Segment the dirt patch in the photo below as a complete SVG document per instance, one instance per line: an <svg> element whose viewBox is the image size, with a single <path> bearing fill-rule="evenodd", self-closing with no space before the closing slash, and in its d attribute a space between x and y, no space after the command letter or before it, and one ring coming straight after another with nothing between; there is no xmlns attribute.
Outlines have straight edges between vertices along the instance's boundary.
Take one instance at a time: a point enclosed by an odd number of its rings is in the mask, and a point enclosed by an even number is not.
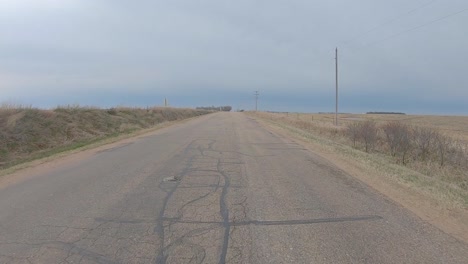
<svg viewBox="0 0 468 264"><path fill-rule="evenodd" d="M377 191L411 211L425 221L435 226L441 230L468 244L468 210L461 208L448 205L442 201L429 196L399 182L393 180L375 170L370 169L365 165L363 161L356 159L350 159L330 149L306 139L298 134L292 133L286 129L264 121L258 118L257 121L269 130L274 132L284 137L290 138L310 151L330 161L340 168Z"/></svg>

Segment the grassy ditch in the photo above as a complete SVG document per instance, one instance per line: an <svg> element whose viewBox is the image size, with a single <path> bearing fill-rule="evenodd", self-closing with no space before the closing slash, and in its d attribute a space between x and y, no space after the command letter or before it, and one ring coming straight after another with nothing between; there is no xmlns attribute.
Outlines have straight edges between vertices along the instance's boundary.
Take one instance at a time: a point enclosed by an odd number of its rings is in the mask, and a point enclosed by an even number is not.
<svg viewBox="0 0 468 264"><path fill-rule="evenodd" d="M65 107L58 107L52 110L46 110L29 107L3 106L0 110L0 169L5 169L19 164L48 156L65 151L75 149L100 141L124 134L128 134L136 131L153 127L164 122L181 120L210 113L211 111L188 109L164 108L128 108L122 107L107 109L69 106Z"/></svg>
<svg viewBox="0 0 468 264"><path fill-rule="evenodd" d="M437 199L447 205L468 209L468 156L466 144L462 137L457 137L435 127L416 125L411 123L395 122L399 120L375 120L375 116L364 116L354 117L349 120L341 120L341 126L337 127L333 126L332 120L324 120L323 117L310 115L263 113L250 114L269 123L282 128L337 155L356 162L371 173L406 186Z"/></svg>

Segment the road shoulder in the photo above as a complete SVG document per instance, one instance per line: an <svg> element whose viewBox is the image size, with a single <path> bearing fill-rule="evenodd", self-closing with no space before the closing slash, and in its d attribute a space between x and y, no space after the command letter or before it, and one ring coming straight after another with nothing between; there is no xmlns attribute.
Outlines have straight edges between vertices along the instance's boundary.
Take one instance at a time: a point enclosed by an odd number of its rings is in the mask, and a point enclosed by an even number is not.
<svg viewBox="0 0 468 264"><path fill-rule="evenodd" d="M304 136L272 123L252 116L258 123L271 132L283 137L289 138L297 143L302 145L310 151L328 160L355 178L369 186L404 207L408 209L420 218L461 241L468 243L468 210L461 208L446 205L436 199L398 182L381 173L377 170L371 169L361 160L346 157L333 148L325 147L308 139Z"/></svg>

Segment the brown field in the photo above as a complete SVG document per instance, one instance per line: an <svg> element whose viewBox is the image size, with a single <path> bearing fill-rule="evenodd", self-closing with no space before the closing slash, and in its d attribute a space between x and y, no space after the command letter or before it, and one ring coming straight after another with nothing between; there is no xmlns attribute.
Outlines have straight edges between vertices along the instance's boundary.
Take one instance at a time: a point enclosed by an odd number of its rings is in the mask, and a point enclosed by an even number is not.
<svg viewBox="0 0 468 264"><path fill-rule="evenodd" d="M382 124L389 121L399 121L411 125L433 128L456 139L462 140L468 142L468 116L448 116L426 115L408 115L386 114L340 114L338 120L340 129L346 128L346 124L355 121L374 120L378 124ZM269 115L272 117L277 118L303 120L301 121L311 122L318 126L322 126L326 128L334 128L335 116L334 114L302 113L260 113L263 115Z"/></svg>

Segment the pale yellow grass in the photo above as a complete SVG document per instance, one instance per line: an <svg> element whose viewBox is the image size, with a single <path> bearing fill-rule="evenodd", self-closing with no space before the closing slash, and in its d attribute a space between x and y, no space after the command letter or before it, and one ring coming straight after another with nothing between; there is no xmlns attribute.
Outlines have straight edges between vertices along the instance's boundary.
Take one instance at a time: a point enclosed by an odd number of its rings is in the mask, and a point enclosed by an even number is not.
<svg viewBox="0 0 468 264"><path fill-rule="evenodd" d="M373 120L378 124L382 124L389 121L399 121L409 125L419 126L432 128L454 138L468 142L468 116L448 116L426 115L410 115L378 114L340 114L338 119L339 123L339 127L343 128L350 122L356 121ZM269 113L260 113L264 115L276 116L280 118L295 119L306 121L310 121L319 126L330 127L334 127L335 118L335 114L293 113L281 113L277 114Z"/></svg>

